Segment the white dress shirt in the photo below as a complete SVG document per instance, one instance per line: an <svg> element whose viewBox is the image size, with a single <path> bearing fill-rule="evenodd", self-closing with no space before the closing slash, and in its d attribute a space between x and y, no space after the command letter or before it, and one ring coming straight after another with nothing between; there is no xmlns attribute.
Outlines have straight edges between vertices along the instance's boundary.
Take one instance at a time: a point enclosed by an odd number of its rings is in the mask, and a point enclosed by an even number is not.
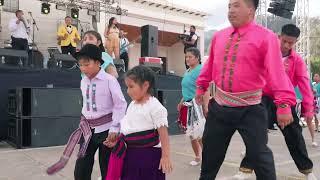
<svg viewBox="0 0 320 180"><path fill-rule="evenodd" d="M29 39L28 38L27 30L23 22L22 21L18 24L16 24L16 21L19 19L16 17L12 19L11 19L9 23L9 29L11 33L11 37L12 36L15 38Z"/></svg>

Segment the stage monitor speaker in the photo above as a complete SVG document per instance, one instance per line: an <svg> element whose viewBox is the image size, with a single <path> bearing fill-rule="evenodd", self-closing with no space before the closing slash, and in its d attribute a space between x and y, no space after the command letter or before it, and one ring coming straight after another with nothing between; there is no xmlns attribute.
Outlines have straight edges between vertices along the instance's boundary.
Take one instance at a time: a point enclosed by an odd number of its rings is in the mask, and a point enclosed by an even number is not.
<svg viewBox="0 0 320 180"><path fill-rule="evenodd" d="M16 65L23 67L21 66L26 65L28 64L28 60L29 56L27 51L23 50L19 50L4 48L0 48L0 54L1 62L2 64L13 65L18 66Z"/></svg>
<svg viewBox="0 0 320 180"><path fill-rule="evenodd" d="M141 57L158 57L158 27L153 26L149 25L146 25L141 27L141 33L142 37L141 44Z"/></svg>
<svg viewBox="0 0 320 180"><path fill-rule="evenodd" d="M53 54L53 55L49 61L48 62L48 67L51 69L59 68L60 69L67 69L71 70L72 69L80 69L77 66L77 61L73 56L66 54Z"/></svg>
<svg viewBox="0 0 320 180"><path fill-rule="evenodd" d="M17 116L15 117L22 116L40 117L59 116L80 116L82 105L82 97L80 89L66 88L18 88L13 90L9 90L9 105L8 109L10 114Z"/></svg>

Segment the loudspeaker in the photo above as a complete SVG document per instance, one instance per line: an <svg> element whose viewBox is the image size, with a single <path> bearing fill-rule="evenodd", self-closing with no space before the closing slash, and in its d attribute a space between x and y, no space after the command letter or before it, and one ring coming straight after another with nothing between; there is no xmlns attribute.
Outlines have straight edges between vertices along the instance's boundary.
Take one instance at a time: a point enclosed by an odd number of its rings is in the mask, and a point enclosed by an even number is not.
<svg viewBox="0 0 320 180"><path fill-rule="evenodd" d="M178 114L177 110L177 106L181 99L182 95L182 94L181 90L169 90L159 89L157 92L158 99L167 110L168 112L168 122L169 128L168 130L171 135L181 134L182 133L178 126L177 122Z"/></svg>
<svg viewBox="0 0 320 180"><path fill-rule="evenodd" d="M53 54L52 58L48 61L48 68L53 69L57 68L64 69L80 69L77 66L77 61L73 56L66 54Z"/></svg>
<svg viewBox="0 0 320 180"><path fill-rule="evenodd" d="M141 27L141 33L142 37L141 42L141 57L158 57L158 27L152 26L150 25L146 25Z"/></svg>
<svg viewBox="0 0 320 180"><path fill-rule="evenodd" d="M23 65L27 65L28 63L28 58L29 56L27 51L23 50L19 50L3 48L0 48L0 52L1 62L3 64L14 65L18 66L17 65L22 67Z"/></svg>
<svg viewBox="0 0 320 180"><path fill-rule="evenodd" d="M8 133L8 142L13 145L17 148L34 147L43 147L63 145L67 143L69 137L75 129L77 129L80 120L80 116L76 117L46 117L24 118L17 118L11 116L9 120Z"/></svg>
<svg viewBox="0 0 320 180"><path fill-rule="evenodd" d="M80 89L64 88L16 88L18 89L9 90L9 104L11 104L10 111L12 115L19 116L29 116L33 117L38 116L45 117L52 116L56 117L57 116L79 116L81 111L82 105L82 97ZM12 104L16 104L16 107L13 107ZM15 98L12 97L15 95Z"/></svg>
<svg viewBox="0 0 320 180"><path fill-rule="evenodd" d="M8 140L18 148L27 147L37 147L61 145L65 144L67 141L69 136L78 126L81 113L82 103L82 97L80 89L64 88L16 88L18 89L9 90L8 105Z"/></svg>

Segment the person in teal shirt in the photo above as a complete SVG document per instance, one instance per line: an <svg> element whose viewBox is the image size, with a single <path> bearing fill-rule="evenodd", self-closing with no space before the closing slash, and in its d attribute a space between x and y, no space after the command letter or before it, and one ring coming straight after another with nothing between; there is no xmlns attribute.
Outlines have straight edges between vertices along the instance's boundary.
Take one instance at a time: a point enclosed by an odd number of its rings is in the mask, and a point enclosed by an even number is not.
<svg viewBox="0 0 320 180"><path fill-rule="evenodd" d="M90 44L96 45L97 46L101 49L102 53L102 59L104 62L101 66L101 68L105 70L108 73L112 75L117 78L118 78L118 74L115 66L113 62L113 58L107 53L106 54L105 49L102 43L102 39L100 34L98 32L94 31L86 31L83 37L83 45ZM82 77L85 75L81 74L81 78Z"/></svg>
<svg viewBox="0 0 320 180"><path fill-rule="evenodd" d="M295 90L296 97L297 99L302 100L302 96L300 91L298 87L295 87L294 91Z"/></svg>
<svg viewBox="0 0 320 180"><path fill-rule="evenodd" d="M315 123L315 127L317 132L320 132L319 129L319 123L318 119L319 107L320 89L320 78L319 74L314 74L313 81L314 79L313 87L312 85L313 89L315 98L315 117L314 115Z"/></svg>
<svg viewBox="0 0 320 180"><path fill-rule="evenodd" d="M177 107L178 111L180 112L181 108L185 108L183 104L184 102L188 102L192 103L192 98L193 100L196 94L196 81L200 73L200 71L202 67L200 59L200 51L196 48L191 47L193 48L188 48L185 55L186 63L189 67L185 73L184 75L181 83L182 87L182 96L183 96L180 102ZM202 146L201 139L192 137L192 135L190 135L192 147L195 154L195 159L189 163L193 166L200 165L201 159L201 152ZM195 105L193 103L192 106L188 106L188 114L186 120L187 128L186 132L192 132L192 128L193 126L191 123L195 121L199 121L201 120L194 118L196 117L192 115L193 109Z"/></svg>

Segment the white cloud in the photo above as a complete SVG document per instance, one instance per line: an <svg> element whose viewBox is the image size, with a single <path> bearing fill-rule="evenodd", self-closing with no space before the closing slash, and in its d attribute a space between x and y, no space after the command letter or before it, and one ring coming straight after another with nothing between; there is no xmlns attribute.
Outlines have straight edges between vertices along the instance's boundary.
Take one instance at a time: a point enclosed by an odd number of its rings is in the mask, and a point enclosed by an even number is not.
<svg viewBox="0 0 320 180"><path fill-rule="evenodd" d="M207 23L207 28L210 29L214 28L216 29L220 29L227 26L228 25L227 14L227 10L228 0L197 0L196 4L194 0L168 0L169 2L171 1L175 3L176 4L178 4L203 11L204 11L212 15L212 16L208 18ZM320 16L320 10L319 12L320 5L320 1L318 0L311 0L309 1L310 11L310 16L314 17L315 16Z"/></svg>

